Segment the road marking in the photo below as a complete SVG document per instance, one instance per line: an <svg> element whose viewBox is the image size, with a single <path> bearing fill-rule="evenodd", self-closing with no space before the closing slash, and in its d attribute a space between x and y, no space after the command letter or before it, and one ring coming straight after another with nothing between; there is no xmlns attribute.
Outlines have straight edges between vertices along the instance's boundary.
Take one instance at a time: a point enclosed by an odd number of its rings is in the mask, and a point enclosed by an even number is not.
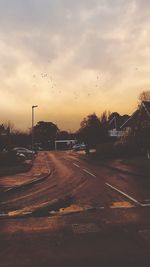
<svg viewBox="0 0 150 267"><path fill-rule="evenodd" d="M75 163L74 163L73 164L73 165L79 168L81 167L77 164Z"/></svg>
<svg viewBox="0 0 150 267"><path fill-rule="evenodd" d="M127 198L132 201L138 205L142 206L140 205L143 205L138 201L127 194L120 190L116 188L108 183L106 183L107 186L116 191Z"/></svg>
<svg viewBox="0 0 150 267"><path fill-rule="evenodd" d="M30 210L29 212L27 211L25 212L23 212L22 215L31 215L32 213Z"/></svg>
<svg viewBox="0 0 150 267"><path fill-rule="evenodd" d="M4 193L9 192L9 191L23 188L27 186L29 186L35 183L37 183L43 181L48 178L48 177L50 174L50 172L44 175L46 176L43 177L35 178L32 180L19 185L17 185L13 187L11 187L3 191Z"/></svg>
<svg viewBox="0 0 150 267"><path fill-rule="evenodd" d="M93 177L96 178L96 175L92 174L92 173L85 169L82 170L87 173Z"/></svg>
<svg viewBox="0 0 150 267"><path fill-rule="evenodd" d="M12 212L14 211L8 213L4 213L0 214L0 218L7 217L5 218L18 217L30 215L33 213L30 211L28 211L20 213L17 214L16 211Z"/></svg>
<svg viewBox="0 0 150 267"><path fill-rule="evenodd" d="M144 204L140 203L141 206L144 207L150 207L150 203L146 204Z"/></svg>
<svg viewBox="0 0 150 267"><path fill-rule="evenodd" d="M117 208L119 209L122 208L120 209L125 208L132 208L136 206L130 203L131 202L123 201L120 202L116 201L118 202L113 202L111 206L109 207L113 209L117 209Z"/></svg>
<svg viewBox="0 0 150 267"><path fill-rule="evenodd" d="M106 208L104 207L88 207L90 208L85 208L85 211L91 211L100 210L104 210Z"/></svg>
<svg viewBox="0 0 150 267"><path fill-rule="evenodd" d="M5 217L9 215L7 214L0 214L0 218L3 217Z"/></svg>
<svg viewBox="0 0 150 267"><path fill-rule="evenodd" d="M16 187L13 187L9 188L3 191L6 192L10 191L14 188Z"/></svg>
<svg viewBox="0 0 150 267"><path fill-rule="evenodd" d="M97 207L97 210L104 210L106 208L104 207Z"/></svg>

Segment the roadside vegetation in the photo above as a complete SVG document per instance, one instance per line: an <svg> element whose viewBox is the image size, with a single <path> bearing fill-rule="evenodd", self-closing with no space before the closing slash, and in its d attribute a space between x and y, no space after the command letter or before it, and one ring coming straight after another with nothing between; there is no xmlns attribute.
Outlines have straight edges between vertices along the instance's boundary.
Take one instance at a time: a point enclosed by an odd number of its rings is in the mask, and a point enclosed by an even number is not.
<svg viewBox="0 0 150 267"><path fill-rule="evenodd" d="M150 172L150 163L147 159L146 157L140 156L138 157L134 157L122 160L122 163L127 165L131 165L136 168L142 168L146 170L149 170Z"/></svg>
<svg viewBox="0 0 150 267"><path fill-rule="evenodd" d="M94 156L101 159L120 158L125 158L141 156L150 160L150 90L144 91L139 95L137 106L137 110L130 116L126 114L122 115L115 111L114 112L104 111L99 118L95 113L90 114L81 121L80 127L76 132L72 133L65 130L61 130L54 122L39 121L33 128L34 134L34 145L32 148L32 131L23 132L15 129L15 126L11 123L4 123L0 125L0 169L3 166L18 165L23 163L26 159L22 156L17 155L13 149L17 147L35 150L55 150L55 140L75 140L76 144L75 148L81 149L85 149L86 153L89 154L91 149L95 149L95 153ZM66 145L62 145L60 149L73 149L73 143L70 143L68 147Z"/></svg>

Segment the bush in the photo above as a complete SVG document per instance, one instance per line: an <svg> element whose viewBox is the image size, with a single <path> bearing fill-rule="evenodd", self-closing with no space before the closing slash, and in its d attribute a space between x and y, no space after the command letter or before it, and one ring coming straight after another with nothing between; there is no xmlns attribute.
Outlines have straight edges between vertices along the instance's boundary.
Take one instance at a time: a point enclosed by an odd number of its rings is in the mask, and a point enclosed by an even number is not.
<svg viewBox="0 0 150 267"><path fill-rule="evenodd" d="M98 144L96 147L96 152L97 156L99 156L101 158L108 158L113 156L114 154L114 148L113 143L105 143L101 144Z"/></svg>
<svg viewBox="0 0 150 267"><path fill-rule="evenodd" d="M12 151L7 152L7 151L5 152L1 152L0 155L0 166L9 166L22 163L25 159L24 157L21 157L21 155L17 155L16 152Z"/></svg>
<svg viewBox="0 0 150 267"><path fill-rule="evenodd" d="M116 157L127 157L136 155L140 154L140 151L136 144L131 142L121 143L117 142L115 143L114 144L114 152L116 153L114 153Z"/></svg>
<svg viewBox="0 0 150 267"><path fill-rule="evenodd" d="M136 155L139 155L141 153L139 149L136 144L127 142L125 143L123 143L119 141L115 143L106 143L97 145L96 149L96 153L99 158L113 158L124 157L128 157Z"/></svg>

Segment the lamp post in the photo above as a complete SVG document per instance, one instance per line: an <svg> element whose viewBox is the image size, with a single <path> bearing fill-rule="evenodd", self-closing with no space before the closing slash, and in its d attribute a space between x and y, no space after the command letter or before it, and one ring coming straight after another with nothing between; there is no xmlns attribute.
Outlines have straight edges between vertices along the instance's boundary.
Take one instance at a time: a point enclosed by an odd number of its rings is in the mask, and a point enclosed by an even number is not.
<svg viewBox="0 0 150 267"><path fill-rule="evenodd" d="M34 139L34 109L38 107L38 105L33 105L32 108L32 149L33 151Z"/></svg>

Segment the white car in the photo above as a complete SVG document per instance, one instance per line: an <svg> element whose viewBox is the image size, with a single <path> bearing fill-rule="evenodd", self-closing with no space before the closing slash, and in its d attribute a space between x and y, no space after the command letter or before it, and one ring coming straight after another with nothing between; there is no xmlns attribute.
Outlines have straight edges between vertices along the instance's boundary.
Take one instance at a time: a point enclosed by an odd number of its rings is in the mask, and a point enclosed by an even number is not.
<svg viewBox="0 0 150 267"><path fill-rule="evenodd" d="M85 144L76 144L71 148L75 151L85 150L86 148Z"/></svg>
<svg viewBox="0 0 150 267"><path fill-rule="evenodd" d="M14 150L12 151L16 151L17 153L25 155L26 159L31 159L35 158L36 154L35 152L26 148L22 147L16 147L12 149Z"/></svg>

